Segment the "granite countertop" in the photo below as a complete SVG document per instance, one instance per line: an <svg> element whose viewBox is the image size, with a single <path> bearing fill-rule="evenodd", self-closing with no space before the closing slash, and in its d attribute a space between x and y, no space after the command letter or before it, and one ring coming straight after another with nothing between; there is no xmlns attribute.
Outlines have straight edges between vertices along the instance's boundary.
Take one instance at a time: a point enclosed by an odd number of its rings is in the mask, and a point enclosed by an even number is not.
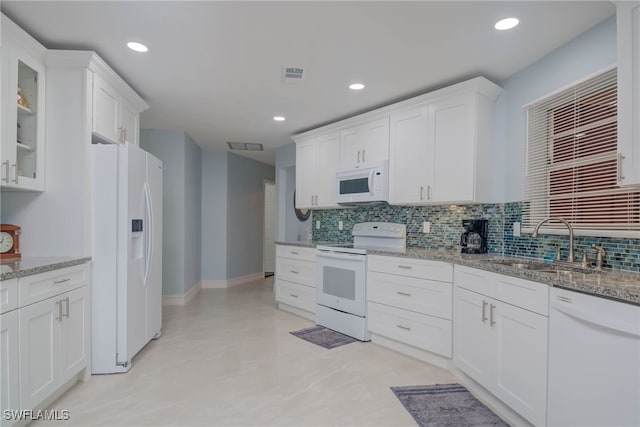
<svg viewBox="0 0 640 427"><path fill-rule="evenodd" d="M434 250L410 248L404 253L369 250L367 253L373 255L380 255L442 261L538 282L543 284L607 298L640 306L640 273L615 270L605 270L601 272L584 273L579 271L568 274L562 274L523 269L493 262L498 260L511 259L516 260L520 258L492 254L472 255L450 250ZM331 246L332 242L278 242L276 244L314 248L318 245L326 245ZM536 259L521 259L525 261L543 262Z"/></svg>
<svg viewBox="0 0 640 427"><path fill-rule="evenodd" d="M85 263L91 260L91 257L23 257L22 259L16 260L4 260L0 263L1 271L0 280L8 280L14 278L22 277L68 267Z"/></svg>

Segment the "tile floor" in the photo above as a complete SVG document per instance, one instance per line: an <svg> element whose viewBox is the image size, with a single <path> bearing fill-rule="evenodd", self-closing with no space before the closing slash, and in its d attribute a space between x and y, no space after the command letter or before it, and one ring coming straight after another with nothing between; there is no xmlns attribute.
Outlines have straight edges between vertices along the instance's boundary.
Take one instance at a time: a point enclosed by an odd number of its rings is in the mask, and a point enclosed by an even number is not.
<svg viewBox="0 0 640 427"><path fill-rule="evenodd" d="M203 289L189 305L178 307L163 307L163 336L147 345L134 359L132 369L126 374L92 376L89 380L78 384L54 403L50 409L69 410L72 419L63 425L134 425L317 426L338 425L367 426L414 426L414 422L388 387L455 382L453 376L448 372L373 344L359 342L327 350L290 335L290 331L312 326L312 322L276 309L272 289L273 277L227 289Z"/></svg>

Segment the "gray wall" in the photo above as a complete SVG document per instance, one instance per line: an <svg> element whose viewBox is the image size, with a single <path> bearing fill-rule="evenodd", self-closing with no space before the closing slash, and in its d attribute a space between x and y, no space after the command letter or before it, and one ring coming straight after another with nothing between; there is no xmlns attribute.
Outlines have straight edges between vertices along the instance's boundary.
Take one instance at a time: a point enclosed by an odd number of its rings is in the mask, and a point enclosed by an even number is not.
<svg viewBox="0 0 640 427"><path fill-rule="evenodd" d="M275 180L275 171L274 167L229 152L227 167L227 278L235 278L263 271L264 190L264 180Z"/></svg>
<svg viewBox="0 0 640 427"><path fill-rule="evenodd" d="M202 158L202 257L201 274L203 280L223 280L227 278L227 157L227 152L223 151L204 150Z"/></svg>
<svg viewBox="0 0 640 427"><path fill-rule="evenodd" d="M163 295L182 295L200 281L201 245L200 239L201 191L201 149L181 130L167 130L141 129L140 146L163 161Z"/></svg>
<svg viewBox="0 0 640 427"><path fill-rule="evenodd" d="M525 165L526 131L526 117L522 108L525 105L589 75L601 70L617 62L616 43L616 24L615 16L608 19L557 49L505 81L498 83L505 89L498 101L496 126L497 132L497 143L504 148L504 159L507 176L505 193L507 201L518 201L523 199L523 185Z"/></svg>

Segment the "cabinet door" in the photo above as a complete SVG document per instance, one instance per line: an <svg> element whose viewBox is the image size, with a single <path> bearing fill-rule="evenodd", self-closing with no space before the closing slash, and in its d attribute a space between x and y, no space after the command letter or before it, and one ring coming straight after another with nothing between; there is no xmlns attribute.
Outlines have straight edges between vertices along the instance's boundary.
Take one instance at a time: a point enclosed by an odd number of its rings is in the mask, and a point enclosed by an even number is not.
<svg viewBox="0 0 640 427"><path fill-rule="evenodd" d="M313 208L316 196L317 162L317 151L314 139L296 143L296 208L300 209L305 208Z"/></svg>
<svg viewBox="0 0 640 427"><path fill-rule="evenodd" d="M339 165L340 169L352 168L357 164L362 162L362 154L361 152L359 134L361 130L360 126L355 126L340 131L339 154Z"/></svg>
<svg viewBox="0 0 640 427"><path fill-rule="evenodd" d="M20 409L19 390L19 347L18 311L15 310L0 316L0 373L1 385L0 392L1 410L16 410ZM9 425L13 423L2 418L2 426Z"/></svg>
<svg viewBox="0 0 640 427"><path fill-rule="evenodd" d="M393 204L413 204L427 201L432 183L433 171L433 140L427 137L427 131L428 119L426 106L421 106L414 109L391 115L390 120L389 165L389 201Z"/></svg>
<svg viewBox="0 0 640 427"><path fill-rule="evenodd" d="M33 408L57 390L59 383L58 361L60 326L62 311L62 303L58 296L19 309L20 351L20 402L22 408Z"/></svg>
<svg viewBox="0 0 640 427"><path fill-rule="evenodd" d="M9 52L8 75L8 91L14 94L19 93L21 99L16 103L11 96L7 102L7 121L6 140L3 140L2 177L2 186L40 191L44 190L44 157L45 67L39 61L15 47L10 47L4 52Z"/></svg>
<svg viewBox="0 0 640 427"><path fill-rule="evenodd" d="M85 286L60 296L61 302L63 306L63 320L60 324L60 383L63 384L87 366L89 343L89 287Z"/></svg>
<svg viewBox="0 0 640 427"><path fill-rule="evenodd" d="M121 138L123 142L128 142L134 145L139 145L139 113L133 108L123 101L121 107Z"/></svg>
<svg viewBox="0 0 640 427"><path fill-rule="evenodd" d="M116 91L101 77L94 72L93 79L93 133L100 138L112 143L121 143L120 103L120 98Z"/></svg>
<svg viewBox="0 0 640 427"><path fill-rule="evenodd" d="M494 353L491 343L491 328L489 322L489 311L490 299L482 295L454 286L454 361L455 365L486 388L490 389L494 376Z"/></svg>
<svg viewBox="0 0 640 427"><path fill-rule="evenodd" d="M389 159L389 117L385 117L361 125L358 134L358 145L361 152L362 163L369 163L382 161Z"/></svg>
<svg viewBox="0 0 640 427"><path fill-rule="evenodd" d="M319 136L316 141L317 151L317 173L315 178L316 182L317 194L315 207L329 208L330 207L336 207L336 176L335 172L338 167L338 155L339 135L337 132Z"/></svg>
<svg viewBox="0 0 640 427"><path fill-rule="evenodd" d="M496 396L529 421L535 425L544 425L546 421L547 359L548 318L511 305L493 301L494 306L492 319L495 323L492 327L494 334L493 348L495 349L495 388L493 392Z"/></svg>
<svg viewBox="0 0 640 427"><path fill-rule="evenodd" d="M452 202L473 201L474 197L475 161L473 99L472 95L455 97L430 104L429 109L429 133L430 143L434 148L434 171L432 201L437 202Z"/></svg>
<svg viewBox="0 0 640 427"><path fill-rule="evenodd" d="M618 150L621 156L619 183L625 185L640 184L640 122L637 118L640 114L640 1L633 1L616 2L617 10L617 38L618 60Z"/></svg>

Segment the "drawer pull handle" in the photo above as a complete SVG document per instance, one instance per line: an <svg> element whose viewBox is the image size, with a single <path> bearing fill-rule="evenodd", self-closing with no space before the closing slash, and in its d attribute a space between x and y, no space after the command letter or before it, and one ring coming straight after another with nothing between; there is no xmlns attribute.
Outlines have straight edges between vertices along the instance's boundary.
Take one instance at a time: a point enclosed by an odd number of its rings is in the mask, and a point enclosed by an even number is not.
<svg viewBox="0 0 640 427"><path fill-rule="evenodd" d="M65 279L56 281L54 281L54 284L59 284L67 282L71 280L71 278L69 278Z"/></svg>
<svg viewBox="0 0 640 427"><path fill-rule="evenodd" d="M62 315L63 317L62 310L62 300L58 300L56 303L58 306L58 317L56 317L56 320L62 321Z"/></svg>
<svg viewBox="0 0 640 427"><path fill-rule="evenodd" d="M298 295L292 294L289 295L294 298L298 298Z"/></svg>
<svg viewBox="0 0 640 427"><path fill-rule="evenodd" d="M482 322L485 322L487 319L486 314L486 310L487 302L483 300L482 303Z"/></svg>
<svg viewBox="0 0 640 427"><path fill-rule="evenodd" d="M291 270L290 272L294 274L299 274L299 272L297 271Z"/></svg>
<svg viewBox="0 0 640 427"><path fill-rule="evenodd" d="M412 328L402 325L398 324L397 327L398 328L408 331L412 330L410 329Z"/></svg>
<svg viewBox="0 0 640 427"><path fill-rule="evenodd" d="M495 305L491 304L490 305L490 324L491 326L495 325L496 322L494 320L494 310L496 307Z"/></svg>
<svg viewBox="0 0 640 427"><path fill-rule="evenodd" d="M299 255L299 252L291 251L290 253L293 255Z"/></svg>
<svg viewBox="0 0 640 427"><path fill-rule="evenodd" d="M66 304L66 314L65 312L64 317L69 318L69 311L70 301L69 297L65 297L64 300Z"/></svg>
<svg viewBox="0 0 640 427"><path fill-rule="evenodd" d="M410 297L411 295L410 293L402 292L400 291L395 292L399 295Z"/></svg>
<svg viewBox="0 0 640 427"><path fill-rule="evenodd" d="M412 269L412 266L398 265L398 268L405 269Z"/></svg>

